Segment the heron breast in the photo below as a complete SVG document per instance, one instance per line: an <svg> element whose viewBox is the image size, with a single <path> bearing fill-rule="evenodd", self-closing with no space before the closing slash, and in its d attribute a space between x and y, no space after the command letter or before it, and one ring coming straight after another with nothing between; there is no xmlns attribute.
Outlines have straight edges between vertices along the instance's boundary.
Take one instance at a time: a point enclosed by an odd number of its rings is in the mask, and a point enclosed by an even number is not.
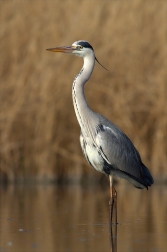
<svg viewBox="0 0 167 252"><path fill-rule="evenodd" d="M103 165L104 161L103 159L97 150L95 146L87 144L85 147L85 150L90 163L97 171L102 172L103 172Z"/></svg>

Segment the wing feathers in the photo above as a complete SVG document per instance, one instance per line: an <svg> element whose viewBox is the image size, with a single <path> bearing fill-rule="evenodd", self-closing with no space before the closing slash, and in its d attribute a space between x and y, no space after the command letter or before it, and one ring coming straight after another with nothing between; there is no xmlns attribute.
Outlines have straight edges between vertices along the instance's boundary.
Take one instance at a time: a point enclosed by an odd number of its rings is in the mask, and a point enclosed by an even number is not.
<svg viewBox="0 0 167 252"><path fill-rule="evenodd" d="M140 156L138 152L128 137L119 129L114 125L112 125L112 128L108 126L102 125L98 127L102 130L97 132L97 134L95 138L95 142L102 154L107 160L110 165L123 172L130 175L131 177L136 178L137 181L142 183L143 184L147 187L148 182L147 182L145 178L145 174L142 169L142 162ZM148 168L147 171L149 172Z"/></svg>

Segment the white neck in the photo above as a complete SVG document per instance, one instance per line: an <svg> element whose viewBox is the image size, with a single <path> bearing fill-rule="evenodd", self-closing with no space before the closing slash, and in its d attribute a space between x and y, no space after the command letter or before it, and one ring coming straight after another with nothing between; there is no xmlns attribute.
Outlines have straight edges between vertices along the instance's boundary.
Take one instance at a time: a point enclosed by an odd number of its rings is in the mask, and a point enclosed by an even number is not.
<svg viewBox="0 0 167 252"><path fill-rule="evenodd" d="M86 101L84 93L84 84L87 82L91 75L94 67L95 61L95 57L93 53L85 57L84 58L84 63L83 67L79 73L75 78L73 83L72 92L73 102L76 115L76 116L81 128L83 129L85 126L85 120L89 120L89 118L92 112L89 107Z"/></svg>

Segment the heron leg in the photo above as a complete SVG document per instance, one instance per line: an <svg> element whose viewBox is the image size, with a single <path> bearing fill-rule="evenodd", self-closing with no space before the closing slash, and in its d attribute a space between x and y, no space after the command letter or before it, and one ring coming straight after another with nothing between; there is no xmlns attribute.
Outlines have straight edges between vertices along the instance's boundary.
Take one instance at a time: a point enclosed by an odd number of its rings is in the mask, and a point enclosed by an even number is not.
<svg viewBox="0 0 167 252"><path fill-rule="evenodd" d="M110 223L112 226L112 221L114 225L117 225L117 193L113 185L113 178L110 174L109 176L110 184L110 199L109 203L110 211ZM114 220L113 218L114 215Z"/></svg>
<svg viewBox="0 0 167 252"><path fill-rule="evenodd" d="M114 202L114 200L111 196L109 203L110 217L110 225L112 226L113 210Z"/></svg>
<svg viewBox="0 0 167 252"><path fill-rule="evenodd" d="M110 215L110 225L112 226L113 211L114 202L113 193L113 178L110 174L109 176L110 186L110 199L109 203ZM112 230L112 227L111 228Z"/></svg>
<svg viewBox="0 0 167 252"><path fill-rule="evenodd" d="M113 185L113 180L112 176L109 176L110 182L110 199L109 203L110 213L110 224L111 246L112 252L116 252L117 250L117 193ZM112 224L113 222L114 226ZM113 218L114 217L116 218Z"/></svg>
<svg viewBox="0 0 167 252"><path fill-rule="evenodd" d="M113 208L114 210L114 218L115 216L114 224L117 225L118 224L117 221L117 192L115 188L113 186L113 190L114 204Z"/></svg>

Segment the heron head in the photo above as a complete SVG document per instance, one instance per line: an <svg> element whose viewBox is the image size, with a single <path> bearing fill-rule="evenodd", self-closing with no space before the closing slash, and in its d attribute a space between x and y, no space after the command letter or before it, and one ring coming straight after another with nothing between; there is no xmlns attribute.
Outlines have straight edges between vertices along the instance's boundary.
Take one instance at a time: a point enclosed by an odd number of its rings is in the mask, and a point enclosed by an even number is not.
<svg viewBox="0 0 167 252"><path fill-rule="evenodd" d="M105 69L107 70L106 68L102 66L100 62L98 61L94 53L94 49L93 48L87 41L83 40L80 40L75 42L70 46L66 46L51 48L47 49L48 51L55 52L60 52L74 54L72 55L78 56L83 58L91 54L92 55L93 55L95 60Z"/></svg>
<svg viewBox="0 0 167 252"><path fill-rule="evenodd" d="M75 42L70 46L65 46L52 48L46 49L52 52L57 52L70 53L80 57L84 57L88 54L93 53L94 55L94 52L93 47L86 41L80 40Z"/></svg>

